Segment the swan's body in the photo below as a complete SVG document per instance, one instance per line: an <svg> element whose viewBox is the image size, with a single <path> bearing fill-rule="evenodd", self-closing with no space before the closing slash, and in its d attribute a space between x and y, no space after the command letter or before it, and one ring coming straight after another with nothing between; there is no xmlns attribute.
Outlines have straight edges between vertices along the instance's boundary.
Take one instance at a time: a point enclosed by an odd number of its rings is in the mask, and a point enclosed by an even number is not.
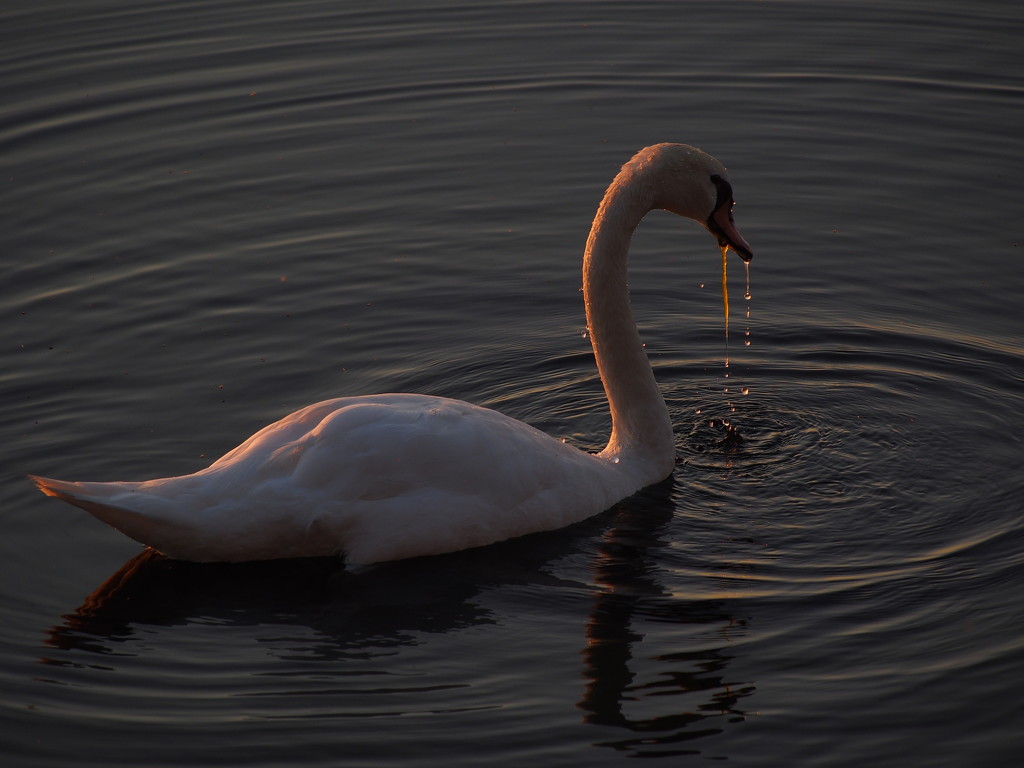
<svg viewBox="0 0 1024 768"><path fill-rule="evenodd" d="M709 155L686 145L662 144L642 150L622 169L606 193L593 223L584 258L584 290L589 331L612 414L612 435L600 454L587 454L506 415L459 401L411 393L341 398L308 406L265 428L207 468L191 475L140 482L70 482L32 477L42 491L82 508L125 534L172 557L198 561L232 561L343 554L351 564L363 564L459 550L570 524L602 511L640 489L668 477L674 467L674 441L668 412L642 347L629 306L626 278L627 249L633 231L647 211L663 208L699 221L747 261L751 250L731 222L732 198L724 167Z"/></svg>

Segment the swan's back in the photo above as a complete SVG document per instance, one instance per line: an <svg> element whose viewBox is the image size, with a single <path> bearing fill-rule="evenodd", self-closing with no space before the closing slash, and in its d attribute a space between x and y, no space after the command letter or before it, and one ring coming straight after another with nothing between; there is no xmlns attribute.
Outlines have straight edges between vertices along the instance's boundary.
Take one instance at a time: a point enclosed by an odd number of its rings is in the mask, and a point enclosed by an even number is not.
<svg viewBox="0 0 1024 768"><path fill-rule="evenodd" d="M334 399L309 406L263 429L209 467L192 475L133 483L71 483L34 477L42 491L81 507L126 534L169 555L200 561L225 561L344 554L353 565L461 550L533 532L558 528L602 511L643 484L611 461L581 451L498 412L451 399L406 394Z"/></svg>

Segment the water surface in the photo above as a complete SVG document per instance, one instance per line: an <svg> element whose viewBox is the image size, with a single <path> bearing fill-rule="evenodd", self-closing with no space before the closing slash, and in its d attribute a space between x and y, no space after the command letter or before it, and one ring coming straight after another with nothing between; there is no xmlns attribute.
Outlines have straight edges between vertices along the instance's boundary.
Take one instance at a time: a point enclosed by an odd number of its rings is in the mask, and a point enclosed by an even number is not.
<svg viewBox="0 0 1024 768"><path fill-rule="evenodd" d="M18 766L249 765L613 765L641 755L687 765L723 759L742 765L1014 765L1024 749L1024 644L1021 438L1024 380L1019 311L1024 97L1020 49L1024 15L1015 2L382 3L366 8L323 2L116 3L91 1L2 10L4 76L0 104L6 333L0 377L5 418L0 555L2 751ZM22 478L28 472L78 479L137 479L196 471L273 419L326 397L401 390L452 396L497 408L588 449L602 446L609 424L584 331L578 264L590 219L606 183L637 148L667 139L700 145L730 166L740 228L756 250L747 302L738 261L731 265L730 341L723 334L719 256L713 240L689 222L652 214L634 239L631 286L644 340L676 425L678 465L672 479L581 525L484 549L349 573L333 560L204 567L160 560L85 514L42 497ZM722 420L736 424L745 440L737 451L720 446Z"/></svg>

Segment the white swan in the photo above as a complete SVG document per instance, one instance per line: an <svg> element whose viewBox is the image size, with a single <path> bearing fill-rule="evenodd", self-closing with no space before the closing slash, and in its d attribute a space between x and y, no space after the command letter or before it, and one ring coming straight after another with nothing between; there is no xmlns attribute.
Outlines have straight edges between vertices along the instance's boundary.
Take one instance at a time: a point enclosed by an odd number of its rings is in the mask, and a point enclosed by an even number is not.
<svg viewBox="0 0 1024 768"><path fill-rule="evenodd" d="M583 260L583 286L589 333L611 411L612 433L605 449L590 455L498 412L451 399L415 394L389 394L335 399L308 406L263 429L205 469L191 475L138 482L69 482L30 476L42 492L81 507L128 536L174 558L196 561L235 561L344 554L349 564L365 564L455 551L571 524L600 512L642 488L666 478L674 468L674 440L668 411L644 352L629 305L626 270L628 245L634 229L651 209L661 208L697 221L747 262L752 250L732 223L733 199L725 168L713 157L685 144L661 144L641 150L623 167L606 192L593 222Z"/></svg>

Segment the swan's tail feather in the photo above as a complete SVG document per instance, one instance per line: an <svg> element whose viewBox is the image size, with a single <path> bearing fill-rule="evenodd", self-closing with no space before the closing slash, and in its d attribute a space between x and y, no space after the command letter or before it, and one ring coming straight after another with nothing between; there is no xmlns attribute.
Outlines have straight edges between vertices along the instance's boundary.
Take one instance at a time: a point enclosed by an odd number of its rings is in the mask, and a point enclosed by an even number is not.
<svg viewBox="0 0 1024 768"><path fill-rule="evenodd" d="M181 535L181 526L167 520L141 511L130 509L124 504L125 498L138 484L119 482L108 483L92 482L71 482L29 475L29 479L46 495L54 497L85 510L101 521L113 527L138 542L161 550L164 543Z"/></svg>
<svg viewBox="0 0 1024 768"><path fill-rule="evenodd" d="M36 485L38 489L46 495L61 499L70 503L75 503L70 499L74 498L73 490L80 484L32 475L28 475L27 478Z"/></svg>

